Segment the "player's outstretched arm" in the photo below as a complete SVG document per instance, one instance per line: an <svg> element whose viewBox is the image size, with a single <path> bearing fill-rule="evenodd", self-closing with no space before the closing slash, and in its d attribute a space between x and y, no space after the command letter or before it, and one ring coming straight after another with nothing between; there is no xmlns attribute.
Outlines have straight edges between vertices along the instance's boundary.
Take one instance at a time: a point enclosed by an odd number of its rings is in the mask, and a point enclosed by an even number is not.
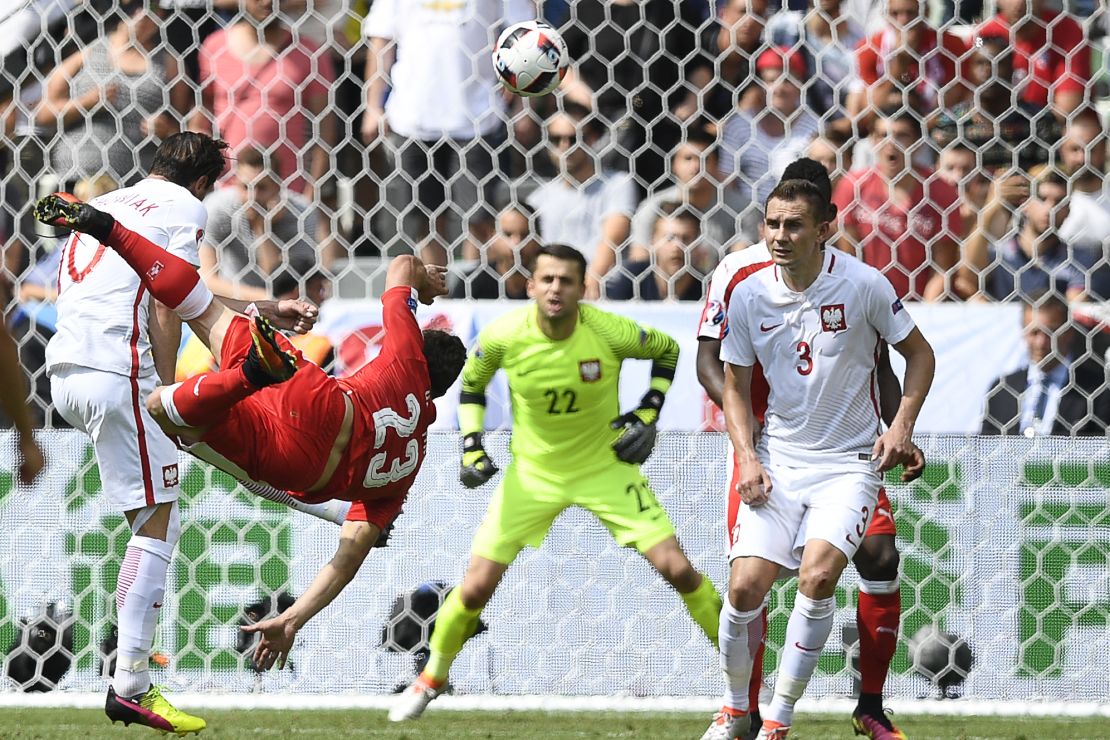
<svg viewBox="0 0 1110 740"><path fill-rule="evenodd" d="M254 663L264 671L277 664L279 670L284 667L298 631L315 615L334 600L356 574L380 535L380 528L368 522L347 520L341 527L339 546L334 556L318 573L308 588L291 607L277 617L242 627L244 632L261 634L261 638L254 655Z"/></svg>
<svg viewBox="0 0 1110 740"><path fill-rule="evenodd" d="M0 405L11 419L17 432L21 458L19 473L21 482L30 485L44 466L44 457L33 436L33 427L30 413L26 403L26 389L23 372L18 361L18 354L15 344L4 323L0 321Z"/></svg>
<svg viewBox="0 0 1110 740"><path fill-rule="evenodd" d="M916 326L906 338L894 345L895 349L904 356L906 363L905 386L897 412L888 429L878 438L873 449L873 458L879 461L878 471L883 472L904 463L911 464L914 458L912 436L915 424L932 382L935 370L935 358L931 346Z"/></svg>
<svg viewBox="0 0 1110 740"><path fill-rule="evenodd" d="M292 299L247 301L216 295L217 299L233 312L249 316L253 315L251 305L265 319L276 328L301 334L307 333L315 324L319 315L318 307L309 302Z"/></svg>
<svg viewBox="0 0 1110 740"><path fill-rule="evenodd" d="M391 288L401 286L407 286L415 289L421 302L427 305L432 303L435 297L447 295L446 278L446 269L436 265L425 265L417 256L403 255L393 259L388 267L385 287L387 291Z"/></svg>

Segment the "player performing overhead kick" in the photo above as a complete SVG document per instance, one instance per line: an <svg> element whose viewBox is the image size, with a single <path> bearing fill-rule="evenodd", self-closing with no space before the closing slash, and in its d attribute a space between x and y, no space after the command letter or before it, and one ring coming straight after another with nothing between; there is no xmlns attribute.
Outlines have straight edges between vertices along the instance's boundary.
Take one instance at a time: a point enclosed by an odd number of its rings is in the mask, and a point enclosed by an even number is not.
<svg viewBox="0 0 1110 740"><path fill-rule="evenodd" d="M765 231L772 261L736 285L729 304L720 358L726 363L723 399L726 422L738 465L737 486L742 501L736 522L741 534L732 551L729 596L721 642L733 707L740 715L749 711L746 687L763 638L762 617L768 592L783 568L800 571L798 591L788 626L773 700L764 714L759 739L782 740L788 734L795 704L806 688L831 630L835 608L834 589L849 559L854 555L875 513L882 472L915 459L911 432L934 375L934 354L882 274L854 258L822 247L830 229L828 197L809 180L789 180L778 184L766 203ZM883 339L907 358L904 396L888 430L880 434L880 412L875 388L878 351ZM752 374L757 361L763 368L770 388L765 428L757 443L752 401ZM732 732L743 733L742 722L733 722Z"/></svg>
<svg viewBox="0 0 1110 740"><path fill-rule="evenodd" d="M389 266L383 302L385 337L379 357L352 376L337 380L306 360L260 316L251 321L227 310L212 296L194 268L92 206L55 194L39 200L34 211L40 221L81 231L116 251L135 271L154 298L174 310L209 348L221 369L154 390L145 401L151 415L170 433L220 458L220 467L238 477L267 483L311 504L337 499L353 502L341 527L338 551L293 606L278 617L243 629L263 634L254 659L261 666L283 665L298 630L348 584L381 534L397 515L425 456L427 427L436 419L433 399L443 395L458 376L465 361L465 348L456 336L440 331L421 332L415 317L417 300L427 303L446 292L442 269L427 269L417 257L396 257Z"/></svg>

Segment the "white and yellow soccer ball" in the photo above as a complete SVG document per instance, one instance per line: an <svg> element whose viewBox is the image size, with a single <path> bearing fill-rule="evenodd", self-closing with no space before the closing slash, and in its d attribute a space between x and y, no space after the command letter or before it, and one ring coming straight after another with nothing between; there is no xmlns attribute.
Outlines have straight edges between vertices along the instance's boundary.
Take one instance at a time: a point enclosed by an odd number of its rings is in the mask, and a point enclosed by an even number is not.
<svg viewBox="0 0 1110 740"><path fill-rule="evenodd" d="M545 95L556 88L565 75L569 65L569 58L565 41L555 28L541 19L513 24L502 32L493 51L493 65L503 85L513 93L529 97Z"/></svg>

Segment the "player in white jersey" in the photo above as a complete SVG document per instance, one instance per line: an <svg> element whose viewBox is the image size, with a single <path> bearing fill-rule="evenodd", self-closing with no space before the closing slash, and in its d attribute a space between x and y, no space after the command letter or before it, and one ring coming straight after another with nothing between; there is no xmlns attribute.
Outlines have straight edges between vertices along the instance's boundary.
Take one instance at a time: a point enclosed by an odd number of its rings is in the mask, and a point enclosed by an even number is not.
<svg viewBox="0 0 1110 740"><path fill-rule="evenodd" d="M730 678L746 685L762 636L761 617L767 595L781 569L799 570L799 589L788 627L773 701L766 711L759 737L777 740L787 737L794 707L809 681L832 626L835 586L846 564L856 552L874 514L882 472L913 460L912 430L933 377L934 355L883 275L850 256L821 248L830 230L826 197L808 180L788 180L776 187L767 203L765 227L772 262L735 285L727 310L728 333L722 341L721 358L726 364L723 398L726 421L739 466L738 487L742 502L738 516L740 537L731 562L730 594L737 597L727 621L734 627L727 635L723 628L721 650L733 656ZM907 358L904 395L888 431L881 433L876 369L883 339ZM764 368L770 390L765 426L757 444L751 394L752 371L757 362Z"/></svg>
<svg viewBox="0 0 1110 740"><path fill-rule="evenodd" d="M133 532L118 576L116 598L118 629L117 665L104 709L113 721L133 722L180 734L204 730L205 721L175 709L150 682L148 663L171 555L180 533L178 449L146 411L145 399L157 385L173 383L182 320L172 311L152 301L135 272L116 253L89 236L73 232L65 244L60 265L57 332L47 346L46 361L55 406L68 423L92 437L105 497L125 515ZM225 143L197 133L183 133L167 138L157 149L150 175L136 185L105 194L91 201L123 224L194 266L199 265L198 248L208 218L201 200L226 167ZM276 319L277 303L264 301L259 311ZM231 308L245 310L246 303L230 301ZM195 306L197 314L206 307L190 297Z"/></svg>

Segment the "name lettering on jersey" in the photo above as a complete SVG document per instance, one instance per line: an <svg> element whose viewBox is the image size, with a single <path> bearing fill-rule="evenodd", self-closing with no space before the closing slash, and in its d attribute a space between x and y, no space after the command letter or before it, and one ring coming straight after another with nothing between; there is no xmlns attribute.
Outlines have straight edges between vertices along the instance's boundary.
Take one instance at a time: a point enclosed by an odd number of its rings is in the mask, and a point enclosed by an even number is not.
<svg viewBox="0 0 1110 740"><path fill-rule="evenodd" d="M120 203L132 207L142 215L147 216L152 211L158 208L160 204L153 202L149 202L146 197L139 196L133 193L118 193L120 194L104 196L104 203Z"/></svg>
<svg viewBox="0 0 1110 740"><path fill-rule="evenodd" d="M601 379L602 371L600 360L596 359L592 359L579 362L579 367L581 380L586 383L594 383Z"/></svg>
<svg viewBox="0 0 1110 740"><path fill-rule="evenodd" d="M178 464L173 464L162 466L163 486L166 488L176 487L179 483L179 475Z"/></svg>
<svg viewBox="0 0 1110 740"><path fill-rule="evenodd" d="M822 331L835 333L849 328L846 322L846 313L844 304L827 304L820 307L820 316Z"/></svg>

